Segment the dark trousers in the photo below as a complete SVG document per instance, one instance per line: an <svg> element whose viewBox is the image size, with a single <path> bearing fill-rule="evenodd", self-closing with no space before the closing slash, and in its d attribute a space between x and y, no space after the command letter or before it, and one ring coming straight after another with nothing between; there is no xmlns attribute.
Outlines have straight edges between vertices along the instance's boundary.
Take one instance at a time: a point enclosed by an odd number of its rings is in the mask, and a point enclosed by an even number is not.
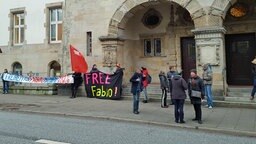
<svg viewBox="0 0 256 144"><path fill-rule="evenodd" d="M75 98L77 93L78 88L79 87L75 85L71 85L72 97Z"/></svg>
<svg viewBox="0 0 256 144"><path fill-rule="evenodd" d="M195 119L197 120L201 120L202 119L202 115L201 104L193 104L195 112Z"/></svg>
<svg viewBox="0 0 256 144"><path fill-rule="evenodd" d="M166 88L163 88L162 91L161 105L161 107L163 107L167 106L167 92Z"/></svg>
<svg viewBox="0 0 256 144"><path fill-rule="evenodd" d="M182 99L173 99L175 109L174 107L175 119L176 122L183 121L184 121L184 109L183 111L184 105L184 101L186 100Z"/></svg>
<svg viewBox="0 0 256 144"><path fill-rule="evenodd" d="M253 98L256 92L256 79L254 79L253 84L253 88L251 92L251 95Z"/></svg>

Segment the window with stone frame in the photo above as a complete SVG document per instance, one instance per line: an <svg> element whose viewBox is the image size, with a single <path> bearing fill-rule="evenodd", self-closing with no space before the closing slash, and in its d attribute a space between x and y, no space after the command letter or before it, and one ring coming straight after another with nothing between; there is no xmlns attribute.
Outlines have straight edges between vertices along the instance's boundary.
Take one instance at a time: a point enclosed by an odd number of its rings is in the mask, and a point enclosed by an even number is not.
<svg viewBox="0 0 256 144"><path fill-rule="evenodd" d="M24 12L18 12L16 13L12 13L13 17L13 43L15 45L19 45L23 43L24 42L25 32L25 20L24 16L25 18Z"/></svg>
<svg viewBox="0 0 256 144"><path fill-rule="evenodd" d="M60 42L62 41L62 35L63 27L63 23L62 18L63 20L62 12L62 8L58 7L56 8L50 8L49 10L50 20L49 31L50 29L49 35L50 41L51 43Z"/></svg>
<svg viewBox="0 0 256 144"><path fill-rule="evenodd" d="M162 54L162 42L161 38L146 38L148 39L144 39L144 56L161 56Z"/></svg>

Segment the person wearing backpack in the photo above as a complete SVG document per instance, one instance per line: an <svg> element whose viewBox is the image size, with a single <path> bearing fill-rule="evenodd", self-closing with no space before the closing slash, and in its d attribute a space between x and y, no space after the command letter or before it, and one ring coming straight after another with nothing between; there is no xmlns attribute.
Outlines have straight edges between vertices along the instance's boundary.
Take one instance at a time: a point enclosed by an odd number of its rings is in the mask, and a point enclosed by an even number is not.
<svg viewBox="0 0 256 144"><path fill-rule="evenodd" d="M79 86L82 84L83 80L81 74L82 73L76 72L72 74L73 80L74 78L74 83L71 84L72 96L69 98L76 98L77 91Z"/></svg>
<svg viewBox="0 0 256 144"><path fill-rule="evenodd" d="M174 103L172 97L172 91L171 86L172 88L172 82L171 82L173 77L176 75L178 75L178 72L174 70L174 66L170 66L169 69L171 71L167 72L167 78L169 82L170 90L170 96L171 102L170 100L170 105L173 105Z"/></svg>
<svg viewBox="0 0 256 144"><path fill-rule="evenodd" d="M141 69L142 76L143 90L144 94L144 98L143 103L147 103L148 101L147 87L149 83L149 78L148 80L149 74L147 68L143 67L141 67L142 71Z"/></svg>
<svg viewBox="0 0 256 144"><path fill-rule="evenodd" d="M159 75L160 83L160 87L162 91L161 103L161 107L164 108L168 108L167 101L167 92L169 91L169 87L168 80L164 72L162 71L160 71Z"/></svg>

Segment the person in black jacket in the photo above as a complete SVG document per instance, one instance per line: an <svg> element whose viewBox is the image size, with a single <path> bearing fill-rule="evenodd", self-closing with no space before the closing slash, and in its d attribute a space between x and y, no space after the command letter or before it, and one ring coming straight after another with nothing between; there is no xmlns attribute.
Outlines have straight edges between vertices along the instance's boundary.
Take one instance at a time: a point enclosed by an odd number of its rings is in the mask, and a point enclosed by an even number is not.
<svg viewBox="0 0 256 144"><path fill-rule="evenodd" d="M5 73L6 75L8 72L8 70L6 69L4 69L4 73L2 74L3 88L3 94L7 94L9 90L9 82L3 79Z"/></svg>
<svg viewBox="0 0 256 144"><path fill-rule="evenodd" d="M99 71L96 64L93 64L93 66L90 72L90 73L97 72Z"/></svg>
<svg viewBox="0 0 256 144"><path fill-rule="evenodd" d="M74 83L71 84L72 96L69 98L76 98L77 91L79 86L81 85L83 81L82 78L81 73L77 72L73 73L72 75L74 79Z"/></svg>
<svg viewBox="0 0 256 144"><path fill-rule="evenodd" d="M164 72L162 71L160 71L159 75L160 83L160 87L162 91L161 103L161 107L164 108L168 108L167 101L167 93L169 90L169 85L167 77L166 77Z"/></svg>
<svg viewBox="0 0 256 144"><path fill-rule="evenodd" d="M202 111L201 109L202 99L204 99L205 92L204 91L204 87L203 80L197 75L197 71L194 69L193 68L190 72L190 79L188 81L188 92L191 102L191 104L193 104L195 112L195 119L194 117L193 121L198 121L199 124L202 124Z"/></svg>
<svg viewBox="0 0 256 144"><path fill-rule="evenodd" d="M131 91L132 95L133 93L133 113L135 114L139 114L139 102L140 94L143 89L142 79L142 75L140 69L137 69L133 76L130 79L131 84L132 82Z"/></svg>

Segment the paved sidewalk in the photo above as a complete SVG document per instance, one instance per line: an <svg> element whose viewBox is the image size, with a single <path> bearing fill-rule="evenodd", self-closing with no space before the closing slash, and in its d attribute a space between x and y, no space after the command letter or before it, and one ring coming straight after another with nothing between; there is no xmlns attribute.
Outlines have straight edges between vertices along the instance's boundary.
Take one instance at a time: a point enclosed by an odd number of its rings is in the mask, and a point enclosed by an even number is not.
<svg viewBox="0 0 256 144"><path fill-rule="evenodd" d="M71 99L66 96L38 96L24 95L0 94L0 110L13 110L21 112L31 112L49 114L57 114L74 116L94 118L99 118L115 120L134 122L167 126L167 127L172 126L176 127L196 129L207 130L215 132L220 132L233 134L240 135L252 136L256 136L256 112L254 109L238 108L230 108L216 107L212 109L202 108L203 112L203 124L201 125L191 120L194 118L194 111L192 105L189 104L185 105L185 118L186 124L176 124L174 121L174 110L172 105L168 108L161 108L159 102L144 103L140 103L140 114L136 115L132 113L132 100L120 100L116 101L110 100L104 100L92 98L83 97L79 97L75 99Z"/></svg>

